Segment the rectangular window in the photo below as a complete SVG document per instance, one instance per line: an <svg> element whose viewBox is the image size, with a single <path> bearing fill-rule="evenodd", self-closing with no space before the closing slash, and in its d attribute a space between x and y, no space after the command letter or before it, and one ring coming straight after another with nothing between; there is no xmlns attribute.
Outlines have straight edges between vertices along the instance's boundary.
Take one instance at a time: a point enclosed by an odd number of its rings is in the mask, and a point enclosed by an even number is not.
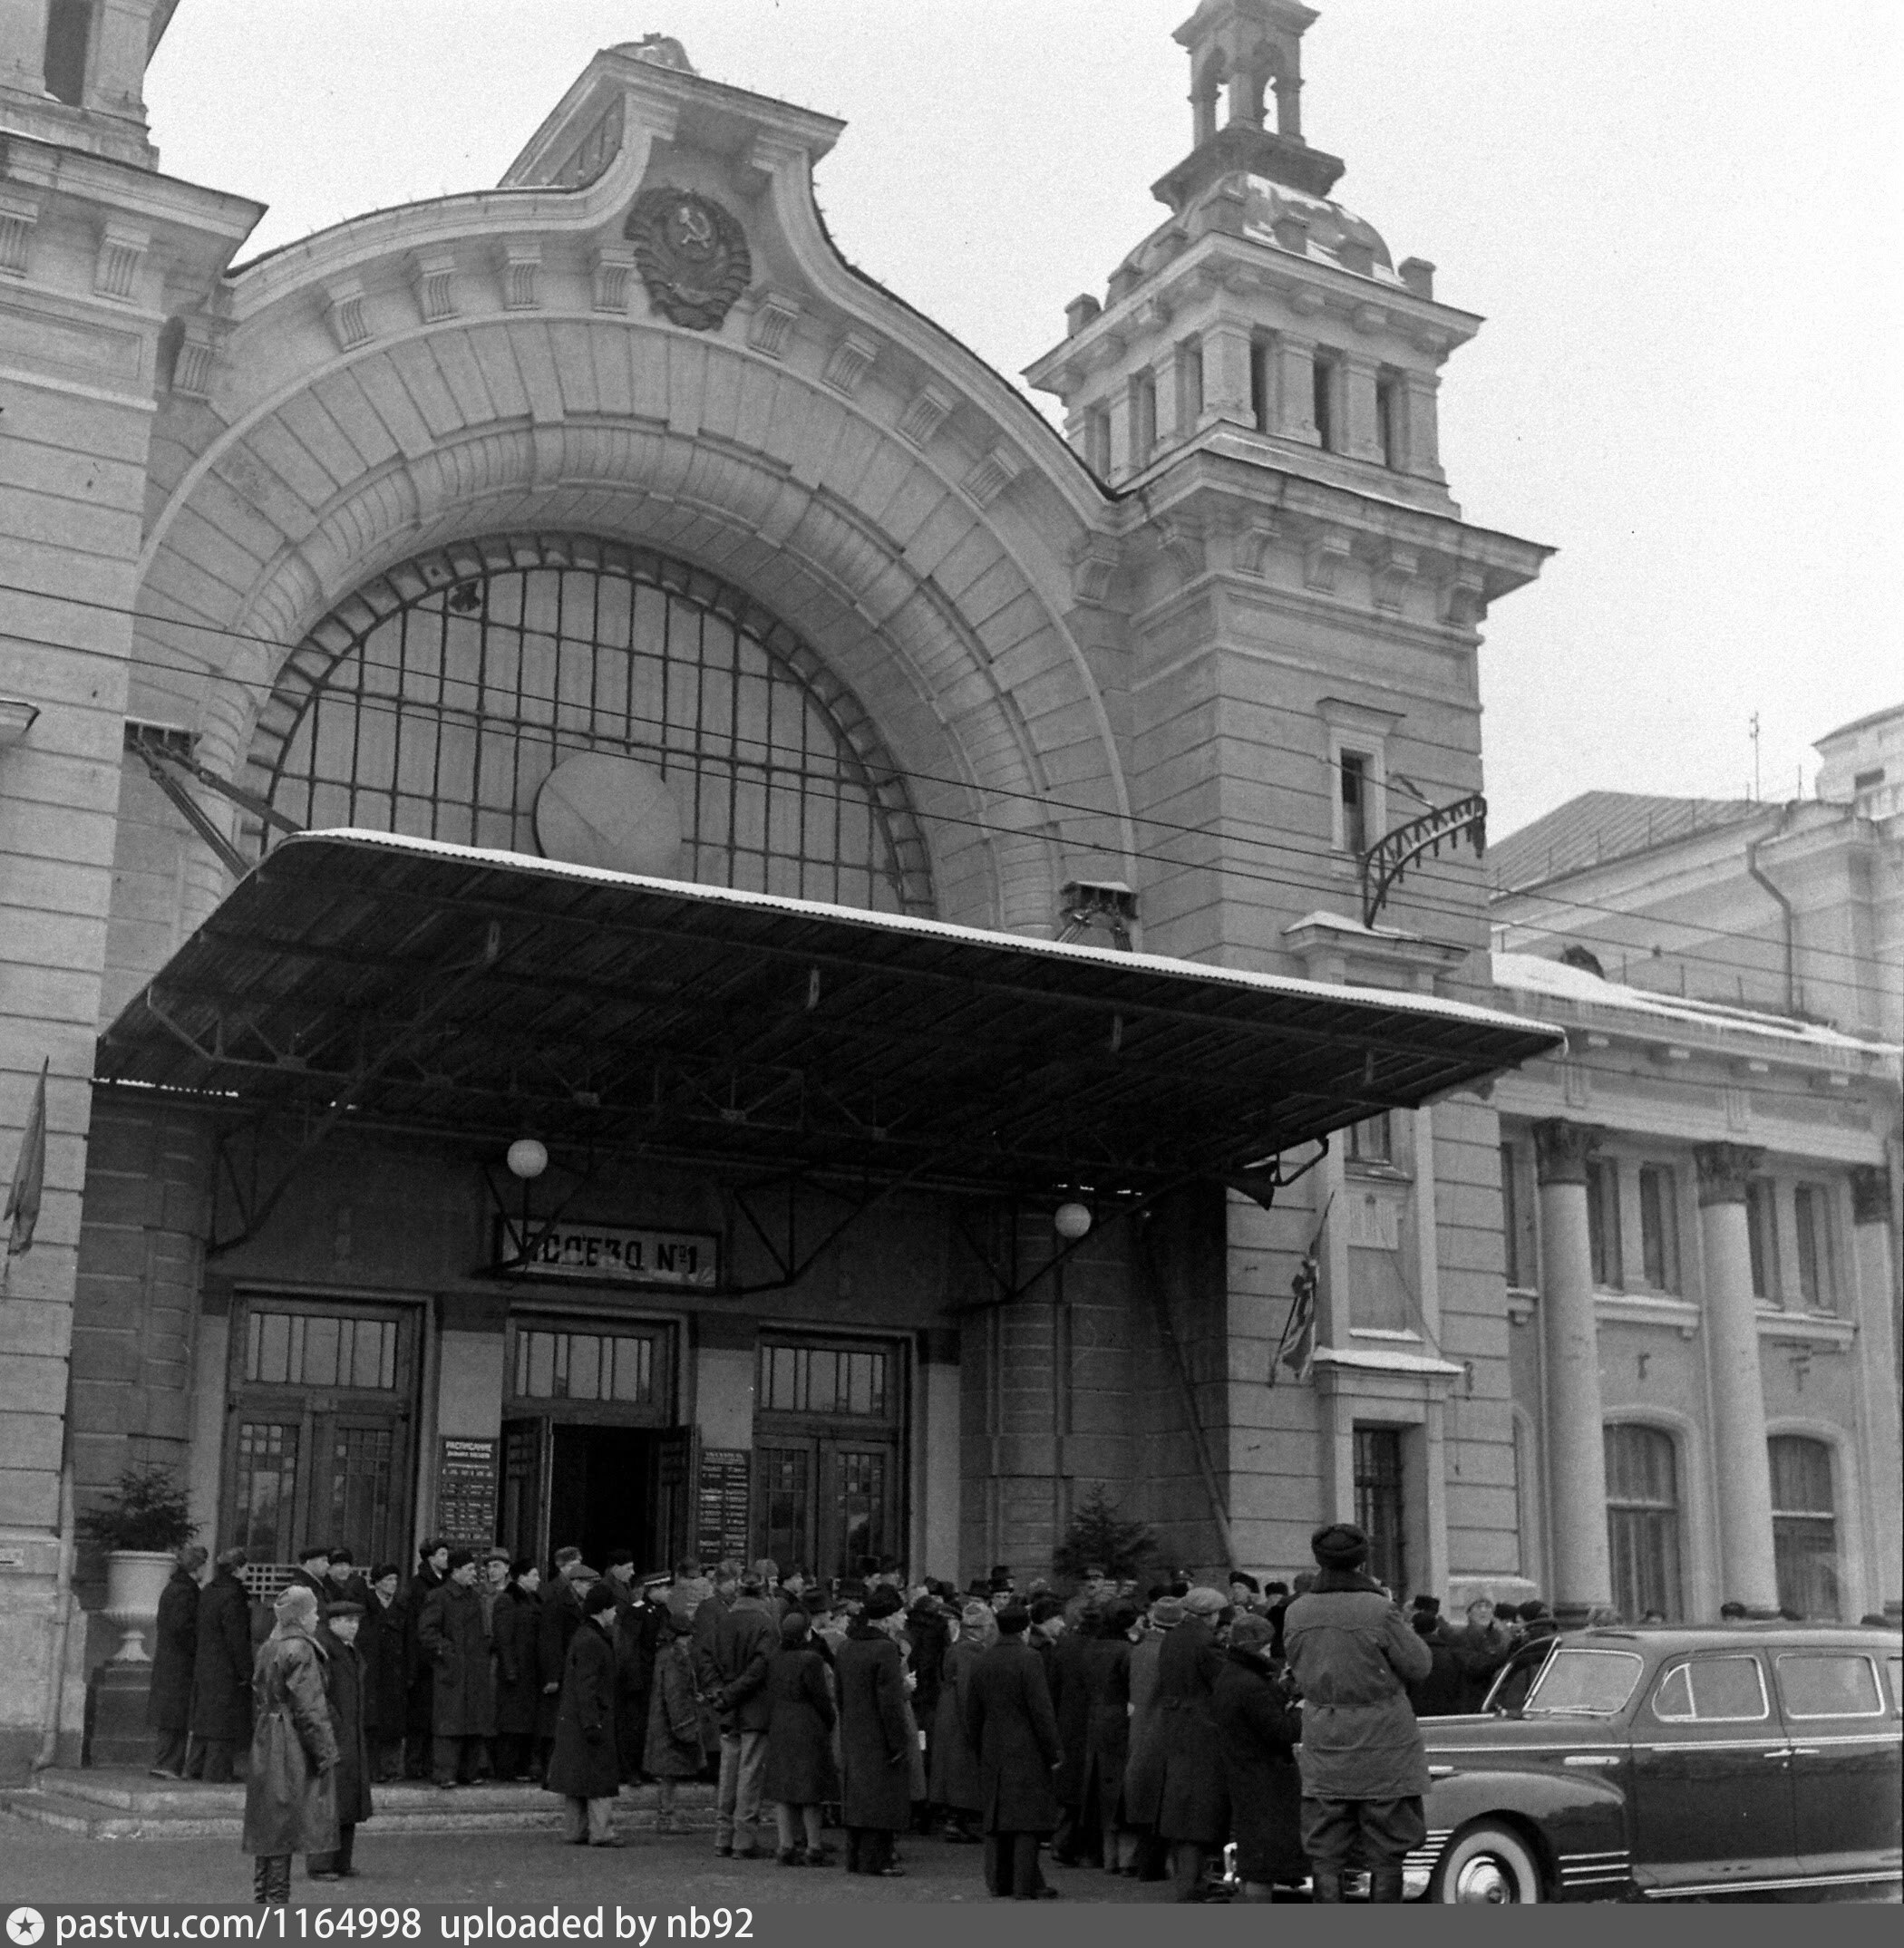
<svg viewBox="0 0 1904 1948"><path fill-rule="evenodd" d="M1595 1158L1587 1165L1587 1197L1592 1277L1597 1289L1617 1291L1625 1288L1617 1168L1609 1161Z"/></svg>
<svg viewBox="0 0 1904 1948"><path fill-rule="evenodd" d="M364 1391L391 1391L396 1387L398 1327L395 1320L251 1309L248 1315L243 1379L250 1383Z"/></svg>
<svg viewBox="0 0 1904 1948"><path fill-rule="evenodd" d="M1835 1303L1831 1234L1830 1192L1821 1185L1798 1185L1793 1193L1800 1294L1807 1310L1831 1312Z"/></svg>
<svg viewBox="0 0 1904 1948"><path fill-rule="evenodd" d="M1109 410L1100 405L1088 412L1085 424L1085 457L1088 464L1101 478L1108 479L1111 471L1112 459L1111 427Z"/></svg>
<svg viewBox="0 0 1904 1948"><path fill-rule="evenodd" d="M1882 1718L1884 1708L1874 1662L1860 1654L1821 1653L1779 1654L1775 1663L1785 1714L1793 1719L1854 1718Z"/></svg>
<svg viewBox="0 0 1904 1948"><path fill-rule="evenodd" d="M513 1328L512 1393L518 1400L561 1400L650 1407L656 1404L656 1334L596 1333L521 1327Z"/></svg>
<svg viewBox="0 0 1904 1948"><path fill-rule="evenodd" d="M1639 1172L1638 1182L1645 1280L1656 1291L1677 1293L1680 1289L1676 1175L1669 1166L1643 1165Z"/></svg>
<svg viewBox="0 0 1904 1948"><path fill-rule="evenodd" d="M1377 432L1384 466L1391 470L1401 470L1403 464L1402 430L1403 422L1402 390L1398 381L1384 379L1378 382L1375 397Z"/></svg>
<svg viewBox="0 0 1904 1948"><path fill-rule="evenodd" d="M1520 1236L1520 1207L1521 1200L1517 1176L1515 1149L1511 1144L1501 1144L1499 1152L1501 1189L1506 1282L1511 1288L1528 1290L1532 1285L1531 1266L1522 1262L1525 1255Z"/></svg>
<svg viewBox="0 0 1904 1948"><path fill-rule="evenodd" d="M1157 442L1157 405L1155 375L1147 369L1132 376L1130 390L1130 408L1132 451L1131 460L1133 469L1140 469L1149 462Z"/></svg>
<svg viewBox="0 0 1904 1948"><path fill-rule="evenodd" d="M1317 354L1313 363L1313 413L1320 445L1325 451L1336 451L1336 432L1335 406L1336 367L1335 360Z"/></svg>
<svg viewBox="0 0 1904 1948"><path fill-rule="evenodd" d="M47 92L64 104L78 107L83 104L93 0L50 0L44 44L44 74Z"/></svg>
<svg viewBox="0 0 1904 1948"><path fill-rule="evenodd" d="M1389 1427L1357 1426L1354 1429L1354 1459L1356 1520L1371 1542L1366 1571L1400 1597L1406 1588L1404 1536L1404 1486L1401 1430Z"/></svg>
<svg viewBox="0 0 1904 1948"><path fill-rule="evenodd" d="M1345 850L1359 858L1367 851L1369 844L1370 761L1365 754L1343 751L1337 758L1342 813L1342 843Z"/></svg>
<svg viewBox="0 0 1904 1948"><path fill-rule="evenodd" d="M1394 1161L1391 1113L1385 1111L1349 1126L1345 1133L1345 1158L1347 1161L1367 1164L1391 1165Z"/></svg>
<svg viewBox="0 0 1904 1948"><path fill-rule="evenodd" d="M1773 1186L1768 1179L1753 1179L1748 1182L1746 1204L1751 1274L1754 1295L1762 1299L1776 1300L1782 1292Z"/></svg>
<svg viewBox="0 0 1904 1948"><path fill-rule="evenodd" d="M1178 404L1178 434L1187 439L1196 429L1204 411L1204 393L1201 342L1193 338L1180 345L1177 361Z"/></svg>
<svg viewBox="0 0 1904 1948"><path fill-rule="evenodd" d="M1268 339L1252 339L1250 349L1250 376L1252 417L1256 429L1262 432L1270 432L1273 394L1271 362L1274 351Z"/></svg>
<svg viewBox="0 0 1904 1948"><path fill-rule="evenodd" d="M761 1345L758 1402L760 1411L891 1419L888 1355L884 1351L782 1342Z"/></svg>
<svg viewBox="0 0 1904 1948"><path fill-rule="evenodd" d="M1640 1622L1651 1614L1676 1621L1681 1614L1681 1585L1676 1450L1669 1434L1637 1422L1608 1425L1603 1433L1610 1565L1615 1603L1628 1622Z"/></svg>

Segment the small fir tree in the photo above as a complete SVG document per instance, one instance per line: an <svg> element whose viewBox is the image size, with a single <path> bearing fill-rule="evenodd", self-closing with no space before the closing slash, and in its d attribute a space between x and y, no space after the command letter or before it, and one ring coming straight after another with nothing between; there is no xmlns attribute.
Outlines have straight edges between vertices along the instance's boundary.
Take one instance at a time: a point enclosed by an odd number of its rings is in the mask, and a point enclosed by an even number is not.
<svg viewBox="0 0 1904 1948"><path fill-rule="evenodd" d="M1113 1577L1134 1577L1157 1548L1154 1535L1143 1523L1120 1517L1119 1504L1109 1497L1104 1483L1093 1483L1075 1505L1063 1542L1054 1555L1054 1567L1061 1576L1076 1581L1089 1565L1099 1565Z"/></svg>
<svg viewBox="0 0 1904 1948"><path fill-rule="evenodd" d="M80 1536L110 1550L160 1552L173 1549L191 1540L199 1526L189 1519L187 1492L177 1483L170 1469L161 1465L134 1466L122 1470L107 1504L81 1515L75 1526Z"/></svg>

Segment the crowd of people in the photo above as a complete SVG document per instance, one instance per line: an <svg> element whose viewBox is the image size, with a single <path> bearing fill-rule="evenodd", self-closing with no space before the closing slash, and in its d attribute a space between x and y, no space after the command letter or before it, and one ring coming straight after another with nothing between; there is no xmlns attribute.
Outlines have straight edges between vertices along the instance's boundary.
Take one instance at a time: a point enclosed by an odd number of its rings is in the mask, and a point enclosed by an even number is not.
<svg viewBox="0 0 1904 1948"><path fill-rule="evenodd" d="M1315 1900L1340 1900L1345 1874L1365 1869L1374 1900L1400 1900L1404 1856L1422 1842L1427 1772L1417 1718L1476 1710L1518 1647L1555 1631L1545 1605L1472 1604L1458 1624L1421 1596L1407 1615L1365 1570L1368 1539L1351 1524L1316 1532L1316 1568L1287 1586L1234 1573L1225 1591L1171 1575L1144 1590L1093 1568L1068 1599L999 1567L964 1591L869 1558L857 1578L824 1585L764 1559L638 1576L629 1552L613 1551L600 1573L572 1546L557 1551L546 1584L536 1563L425 1541L408 1581L389 1563L361 1571L344 1548L311 1548L269 1606L247 1597L242 1553L183 1549L160 1609L151 1704L160 1778L247 1778L246 1839L260 1902L284 1901L296 1854L318 1880L354 1876L354 1841L379 1782L426 1778L446 1792L495 1781L536 1781L563 1801L568 1842L617 1848L611 1811L622 1787L656 1787L658 1832L673 1830L682 1779L714 1785L716 1856L895 1877L908 1837L984 1846L986 1886L998 1897L1054 1898L1043 1861L1172 1883L1177 1900L1207 1898L1217 1856L1233 1847L1231 1885L1247 1901L1307 1882Z"/></svg>

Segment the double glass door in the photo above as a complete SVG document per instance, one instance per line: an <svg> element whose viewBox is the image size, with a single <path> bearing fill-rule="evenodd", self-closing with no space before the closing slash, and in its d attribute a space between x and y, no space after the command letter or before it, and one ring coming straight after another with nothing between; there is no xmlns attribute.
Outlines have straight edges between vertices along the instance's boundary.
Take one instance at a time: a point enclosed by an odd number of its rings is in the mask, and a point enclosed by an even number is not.
<svg viewBox="0 0 1904 1948"><path fill-rule="evenodd" d="M405 1308L248 1296L234 1307L220 1539L245 1548L255 1568L293 1564L300 1546L347 1546L361 1565L406 1560L413 1427L415 1320Z"/></svg>

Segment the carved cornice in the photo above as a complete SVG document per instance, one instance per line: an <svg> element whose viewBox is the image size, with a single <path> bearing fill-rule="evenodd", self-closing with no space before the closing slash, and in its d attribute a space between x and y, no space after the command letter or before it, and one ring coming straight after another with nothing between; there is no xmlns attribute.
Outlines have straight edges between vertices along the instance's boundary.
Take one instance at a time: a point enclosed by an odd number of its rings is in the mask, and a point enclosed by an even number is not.
<svg viewBox="0 0 1904 1948"><path fill-rule="evenodd" d="M1588 1160L1602 1133L1596 1126L1556 1119L1537 1122L1532 1129L1536 1152L1537 1181L1541 1185L1586 1183Z"/></svg>
<svg viewBox="0 0 1904 1948"><path fill-rule="evenodd" d="M1696 1146L1694 1152L1698 1185L1698 1201L1701 1207L1745 1203L1748 1181L1758 1168L1765 1154L1763 1148L1722 1142Z"/></svg>

